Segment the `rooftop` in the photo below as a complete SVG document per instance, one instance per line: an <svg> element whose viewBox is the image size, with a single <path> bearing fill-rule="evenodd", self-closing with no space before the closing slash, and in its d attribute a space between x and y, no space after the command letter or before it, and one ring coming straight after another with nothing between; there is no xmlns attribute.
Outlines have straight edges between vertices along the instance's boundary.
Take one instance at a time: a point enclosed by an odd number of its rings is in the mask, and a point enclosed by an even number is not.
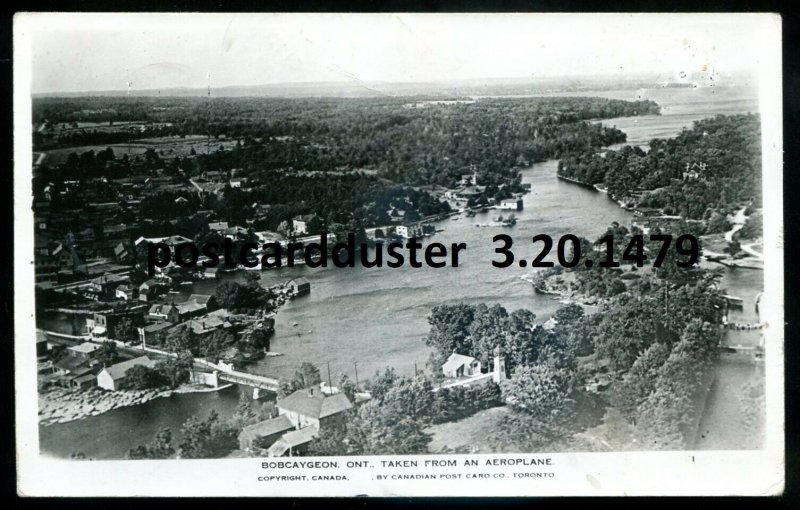
<svg viewBox="0 0 800 510"><path fill-rule="evenodd" d="M276 404L278 408L293 412L316 419L321 419L344 411L352 408L353 406L344 393L339 393L329 396L324 394L319 384L308 388L301 389L296 391L284 399L279 399Z"/></svg>
<svg viewBox="0 0 800 510"><path fill-rule="evenodd" d="M460 367L464 365L469 365L476 360L475 358L468 356L463 355L456 353L452 353L448 358L446 362L442 366L443 370L447 372L454 371Z"/></svg>
<svg viewBox="0 0 800 510"><path fill-rule="evenodd" d="M275 418L259 422L243 428L242 433L252 438L269 436L277 433L281 433L295 428L289 420L284 414Z"/></svg>
<svg viewBox="0 0 800 510"><path fill-rule="evenodd" d="M111 366L103 369L109 374L113 380L117 380L122 379L130 368L141 365L151 368L157 363L146 356L142 356L137 358L131 359Z"/></svg>
<svg viewBox="0 0 800 510"><path fill-rule="evenodd" d="M74 347L73 345L67 349L73 352L84 353L92 353L101 348L102 347L98 344L90 342L85 342Z"/></svg>

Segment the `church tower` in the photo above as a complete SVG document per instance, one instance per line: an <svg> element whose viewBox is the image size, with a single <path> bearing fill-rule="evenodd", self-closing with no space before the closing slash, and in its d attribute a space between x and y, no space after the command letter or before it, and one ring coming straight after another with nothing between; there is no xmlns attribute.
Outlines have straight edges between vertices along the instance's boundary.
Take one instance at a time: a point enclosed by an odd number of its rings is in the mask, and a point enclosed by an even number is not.
<svg viewBox="0 0 800 510"><path fill-rule="evenodd" d="M505 360L501 350L499 346L494 349L494 352L493 381L499 384L501 381L506 379L506 373Z"/></svg>

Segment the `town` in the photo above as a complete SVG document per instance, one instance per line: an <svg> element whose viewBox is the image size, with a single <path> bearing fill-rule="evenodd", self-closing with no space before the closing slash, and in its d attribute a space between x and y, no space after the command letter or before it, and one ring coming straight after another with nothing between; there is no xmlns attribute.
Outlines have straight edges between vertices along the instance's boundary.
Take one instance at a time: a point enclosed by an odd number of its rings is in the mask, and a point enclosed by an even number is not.
<svg viewBox="0 0 800 510"><path fill-rule="evenodd" d="M579 270L549 275L546 290L562 301L555 307L536 298L529 286L522 307L510 310L486 299L503 299L516 276L493 282L462 260L468 243L448 236L450 229L464 233L520 227L516 215L485 220L492 210L519 214L531 227L564 221L564 207L538 205L553 199L552 183L561 178L614 199L590 207L618 208L616 202L637 195L630 229L617 223L599 225L590 219L582 228L598 237L604 227L622 247L639 228L671 233L672 229L716 235L731 251L737 239L752 239L738 251L755 251L760 220L750 142L757 116L729 116L703 122L695 129L722 133L700 140L687 134L669 142L672 152L637 152L631 148L596 155L604 147L626 141L624 132L594 121L622 115L658 115L655 102L596 98L506 98L407 109L407 98L342 99L335 116L325 99L273 100L260 98L41 98L34 101L33 211L40 422L46 429L187 395L220 394L238 387L239 401L227 417L213 411L158 429L152 438L139 439L124 455L127 459L413 454L426 452L539 451L549 448L603 449L614 430L627 449L667 431L670 439L658 447L684 449L695 442L704 401L714 380L712 368L732 342L722 343L723 333L760 329L729 317L719 273L707 267L677 268L673 259L657 271ZM677 210L675 189L714 189L720 163L712 158L729 147L728 136L746 137L737 147L742 165L729 168L725 199L716 208ZM360 336L360 350L371 349L370 367L375 371L360 376L353 360L353 372L331 375L332 352L297 359L293 351L324 341L331 350ZM403 276L388 290L362 284L360 311L345 293L331 294L351 283L320 271L333 266L355 279L384 264ZM624 156L664 170L662 176L623 188L618 175L626 171ZM316 295L336 296L344 305L324 321L328 328L311 327L323 305ZM463 303L437 289L448 284L452 292L468 280L478 291ZM414 350L404 338L423 345L428 358L421 366L392 349ZM709 154L706 167L684 169L683 152ZM551 181L537 180L552 197L540 194L530 180L549 168ZM427 328L404 336L404 321L427 321ZM405 269L452 267L445 278ZM397 310L387 300L407 291L415 297ZM267 119L235 123L234 116L257 110ZM657 400L658 392L689 395L689 400ZM330 335L331 323L345 323L338 335ZM580 240L589 255L596 238ZM550 310L540 318L528 302ZM381 338L364 337L363 330L380 331ZM758 357L762 346L742 346ZM573 208L585 207L586 198L574 199ZM450 244L421 240L436 235ZM280 352L272 349L276 336L281 335ZM78 445L71 458L85 458ZM293 321L278 320L291 309ZM396 366L381 360L393 353ZM277 361L292 356L291 367Z"/></svg>

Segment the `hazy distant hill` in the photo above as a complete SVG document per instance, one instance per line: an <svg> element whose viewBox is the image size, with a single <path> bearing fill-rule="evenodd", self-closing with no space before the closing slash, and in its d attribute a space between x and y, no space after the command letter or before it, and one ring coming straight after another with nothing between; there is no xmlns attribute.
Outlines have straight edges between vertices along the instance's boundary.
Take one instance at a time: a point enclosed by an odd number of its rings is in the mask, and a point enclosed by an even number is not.
<svg viewBox="0 0 800 510"><path fill-rule="evenodd" d="M565 78L543 77L477 79L444 82L322 82L270 84L250 86L232 86L216 87L212 89L212 97L358 97L436 95L446 96L461 95L508 95L600 90L626 88L691 87L695 83L708 86L710 78L701 72L680 82L664 75L569 77ZM208 93L207 88L174 87L176 88L132 90L130 95L149 97L177 97L204 96ZM124 90L52 93L34 94L34 97L124 96L128 93ZM747 77L726 75L719 82L726 85L743 85L749 81Z"/></svg>

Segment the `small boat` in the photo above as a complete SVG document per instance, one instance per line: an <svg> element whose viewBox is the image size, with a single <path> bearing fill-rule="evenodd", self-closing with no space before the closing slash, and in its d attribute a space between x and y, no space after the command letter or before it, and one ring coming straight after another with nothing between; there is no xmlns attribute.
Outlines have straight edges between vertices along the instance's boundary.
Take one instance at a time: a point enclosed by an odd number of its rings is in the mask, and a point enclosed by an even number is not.
<svg viewBox="0 0 800 510"><path fill-rule="evenodd" d="M274 357L283 356L283 353L273 352L266 352L265 355L267 357Z"/></svg>
<svg viewBox="0 0 800 510"><path fill-rule="evenodd" d="M292 325L294 327L298 326L298 323L297 322L293 322Z"/></svg>

